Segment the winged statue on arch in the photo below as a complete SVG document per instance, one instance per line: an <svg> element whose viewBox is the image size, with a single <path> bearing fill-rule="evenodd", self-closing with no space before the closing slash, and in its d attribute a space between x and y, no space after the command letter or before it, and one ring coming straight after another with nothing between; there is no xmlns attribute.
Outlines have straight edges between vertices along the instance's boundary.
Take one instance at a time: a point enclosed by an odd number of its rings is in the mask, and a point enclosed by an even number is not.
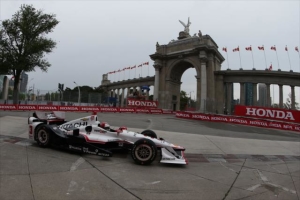
<svg viewBox="0 0 300 200"><path fill-rule="evenodd" d="M185 31L188 35L189 33L189 27L191 24L189 17L188 18L188 23L186 24L180 20L179 21L184 27L184 33Z"/></svg>

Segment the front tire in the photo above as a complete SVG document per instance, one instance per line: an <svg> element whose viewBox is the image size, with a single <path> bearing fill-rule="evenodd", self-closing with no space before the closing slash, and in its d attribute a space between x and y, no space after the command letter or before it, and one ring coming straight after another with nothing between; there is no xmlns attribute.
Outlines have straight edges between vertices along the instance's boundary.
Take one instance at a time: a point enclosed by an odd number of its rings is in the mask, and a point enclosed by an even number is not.
<svg viewBox="0 0 300 200"><path fill-rule="evenodd" d="M38 129L36 133L37 142L39 146L43 147L47 147L50 146L51 139L51 135L49 131L46 126L47 125L41 125Z"/></svg>
<svg viewBox="0 0 300 200"><path fill-rule="evenodd" d="M142 132L140 133L146 136L150 136L149 137L157 139L157 136L155 132L151 130L145 130Z"/></svg>
<svg viewBox="0 0 300 200"><path fill-rule="evenodd" d="M135 142L131 152L132 159L138 164L143 165L148 165L152 163L155 159L157 155L157 150L156 146L154 142L150 140L145 138L146 139L141 139Z"/></svg>

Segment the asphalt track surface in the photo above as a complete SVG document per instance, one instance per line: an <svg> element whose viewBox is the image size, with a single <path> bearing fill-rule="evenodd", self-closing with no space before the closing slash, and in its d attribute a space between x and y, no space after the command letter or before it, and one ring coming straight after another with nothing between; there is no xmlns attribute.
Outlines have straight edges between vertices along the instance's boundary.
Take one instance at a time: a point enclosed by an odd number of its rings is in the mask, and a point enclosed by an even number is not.
<svg viewBox="0 0 300 200"><path fill-rule="evenodd" d="M128 153L117 153L111 158L104 158L91 155L72 153L53 148L40 148L36 143L26 139L28 130L26 118L32 114L31 112L12 112L0 111L0 200L62 200L66 199L75 200L113 200L117 199L170 200L243 200L264 200L269 199L292 200L300 200L300 152L299 133L231 124L178 119L173 115L165 115L110 113L98 113L99 120L104 121L115 127L126 126L138 130L153 129L160 135L166 136L171 142L175 141L186 148L186 154L189 164L182 166L161 164L158 157L150 166L142 166L135 164ZM91 113L69 113L65 114L67 120L86 116Z"/></svg>
<svg viewBox="0 0 300 200"><path fill-rule="evenodd" d="M255 139L266 140L289 141L300 141L300 135L292 131L288 131L275 129L269 129L257 127L233 124L227 123L213 122L209 122L197 120L180 119L170 114L163 115L159 114L142 114L120 113L98 113L98 120L102 122L106 122L113 126L119 127L120 126L132 127L142 129L149 129L166 131L173 132L191 133L192 134L207 135L227 137L236 138ZM32 112L22 112L18 111L16 112L0 111L0 117L8 115L13 116L18 116L27 117L32 115ZM90 115L92 113L84 113L66 112L66 120L70 120Z"/></svg>

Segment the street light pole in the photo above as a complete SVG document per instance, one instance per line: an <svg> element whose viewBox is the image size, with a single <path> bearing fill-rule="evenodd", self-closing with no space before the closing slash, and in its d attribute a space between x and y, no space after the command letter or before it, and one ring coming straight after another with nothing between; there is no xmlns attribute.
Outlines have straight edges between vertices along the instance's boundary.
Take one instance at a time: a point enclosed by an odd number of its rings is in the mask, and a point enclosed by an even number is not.
<svg viewBox="0 0 300 200"><path fill-rule="evenodd" d="M78 98L78 104L80 105L81 104L80 101L80 95L81 97L80 92L80 88L75 81L74 82L78 88L79 93Z"/></svg>

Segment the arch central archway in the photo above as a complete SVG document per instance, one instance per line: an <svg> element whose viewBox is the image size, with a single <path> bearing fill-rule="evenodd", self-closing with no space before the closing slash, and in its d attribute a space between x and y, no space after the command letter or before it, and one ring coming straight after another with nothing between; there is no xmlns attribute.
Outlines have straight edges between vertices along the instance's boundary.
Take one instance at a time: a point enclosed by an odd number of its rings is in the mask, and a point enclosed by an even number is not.
<svg viewBox="0 0 300 200"><path fill-rule="evenodd" d="M222 62L225 60L218 50L218 46L208 34L203 36L194 36L178 37L178 40L172 41L166 45L159 45L157 42L155 54L150 55L150 57L154 62L155 74L154 95L154 99L158 100L160 108L164 109L179 110L180 106L180 95L181 77L186 70L190 68L195 68L196 72L197 86L196 107L197 111L214 110L218 109L222 110L222 104L220 108L211 108L216 104L210 104L207 102L215 101L216 97L215 90L215 80L214 71L220 70Z"/></svg>

